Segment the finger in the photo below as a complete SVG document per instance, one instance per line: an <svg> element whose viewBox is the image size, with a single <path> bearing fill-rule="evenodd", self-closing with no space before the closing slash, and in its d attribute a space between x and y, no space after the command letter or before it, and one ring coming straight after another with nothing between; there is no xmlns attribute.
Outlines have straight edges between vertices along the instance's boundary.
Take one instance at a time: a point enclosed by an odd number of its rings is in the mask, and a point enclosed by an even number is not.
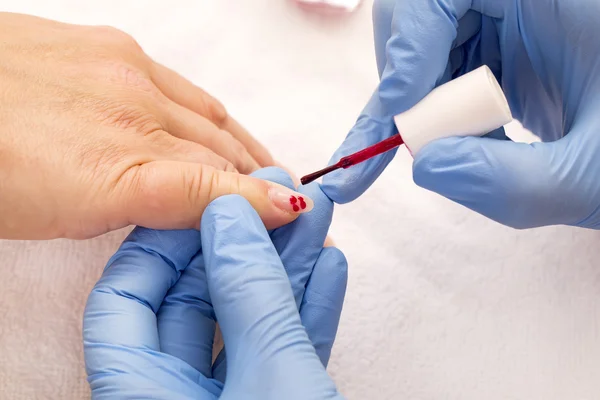
<svg viewBox="0 0 600 400"><path fill-rule="evenodd" d="M324 248L321 253L315 265L307 285L300 309L301 320L306 330L318 356L325 367L327 366L339 324L347 284L348 272L347 262L342 252L335 248Z"/></svg>
<svg viewBox="0 0 600 400"><path fill-rule="evenodd" d="M275 162L272 156L265 146L262 144L255 138L237 121L228 115L221 128L229 132L238 140L242 143L247 150L262 167L274 166Z"/></svg>
<svg viewBox="0 0 600 400"><path fill-rule="evenodd" d="M305 265L300 265L301 259L294 262L289 263L282 259L287 274L291 273L295 280L301 286L291 289L295 292L300 292L297 297L302 298L305 284L305 279L300 278L306 274L311 274L315 260L311 255L317 253L312 250L315 249L320 250L318 243L319 232L316 228L317 238L305 248L297 248L298 253L306 253ZM280 184L290 188L294 186L290 176L283 170L276 168L264 168L254 173L252 176ZM293 234L297 236L290 246L290 240L286 240L285 236L276 230L271 232L271 237L278 237L276 249L280 255L289 245L288 254L294 254L293 247L307 236L312 236L314 231L305 231L296 229ZM226 361L225 352L223 349L218 355L213 364L213 377L221 382L225 382L226 372ZM333 241L325 238L325 245L333 245ZM327 225L327 219L322 220L318 217L313 221L323 222ZM331 202L327 200L325 204L330 204ZM310 224L305 224L304 227L310 226ZM310 337L312 332L307 332Z"/></svg>
<svg viewBox="0 0 600 400"><path fill-rule="evenodd" d="M209 295L203 257L199 252L192 260L165 298L157 315L157 324L159 336L161 340L161 351L185 362L207 377L211 377L213 342L216 325L214 313Z"/></svg>
<svg viewBox="0 0 600 400"><path fill-rule="evenodd" d="M291 189L295 187L291 177L284 169L273 167L268 167L257 171L252 174L253 177L273 182ZM214 378L221 382L225 382L227 366L225 349L222 349L217 356L213 364L212 371ZM274 231L273 229L269 232L270 236ZM281 249L276 248L277 252Z"/></svg>
<svg viewBox="0 0 600 400"><path fill-rule="evenodd" d="M284 225L296 219L301 213L307 213L313 209L314 203L308 196L290 190L282 186L240 174L220 171L205 165L164 161L157 161L144 164L123 174L117 185L115 198L119 199L111 209L116 213L125 213L129 223L159 229L169 229L197 227L201 215L208 204L218 197L230 194L238 194L246 198L259 214L266 226L270 229Z"/></svg>
<svg viewBox="0 0 600 400"><path fill-rule="evenodd" d="M228 132L245 147L249 153L262 167L275 165L273 159L267 149L254 138L235 120L228 114L224 106L217 100L200 88L170 69L158 63L154 63L151 75L154 83L166 96L176 103L208 119L219 128Z"/></svg>
<svg viewBox="0 0 600 400"><path fill-rule="evenodd" d="M373 18L374 38L377 60L378 71L380 78L383 73L387 60L385 56L386 50L385 48L388 40L392 35L392 19L394 14L394 10L397 0L375 0L373 8ZM482 24L482 14L473 10L469 10L459 21L456 38L453 43L452 48L454 49L460 47L471 39L480 31Z"/></svg>
<svg viewBox="0 0 600 400"><path fill-rule="evenodd" d="M198 231L157 232L140 228L136 228L124 242L117 253L110 259L102 276L89 296L84 315L83 335L88 369L91 373L109 367L101 361L106 359L102 354L104 348L112 346L124 346L158 351L160 347L156 326L155 314L170 287L175 283L181 272L201 246ZM196 240L188 240L191 235Z"/></svg>
<svg viewBox="0 0 600 400"><path fill-rule="evenodd" d="M280 259L262 223L248 202L238 196L226 196L210 204L203 216L201 226L203 251L211 297L227 349L228 367L227 375L230 393L241 392L250 384L256 390L255 380L274 382L267 389L271 398L284 398L283 393L276 392L278 387L286 388L286 394L293 393L299 398L310 398L307 393L315 393L315 388L322 393L335 393L335 388L327 376L302 326L287 276ZM294 374L287 374L280 369L282 365ZM266 393L252 393L261 398Z"/></svg>
<svg viewBox="0 0 600 400"><path fill-rule="evenodd" d="M574 224L582 219L581 211L587 209L576 194L580 192L577 180L567 179L569 172L574 167L569 154L568 137L552 143L542 143L526 144L488 138L452 138L437 140L424 147L417 155L413 167L414 180L418 185L435 192L505 225L517 228L526 228L552 224Z"/></svg>
<svg viewBox="0 0 600 400"><path fill-rule="evenodd" d="M317 183L299 187L299 191L313 199L315 206L313 212L301 216L293 223L277 229L271 234L272 241L279 253L291 283L297 306L301 303L308 280L325 242L333 216L333 203L322 191Z"/></svg>
<svg viewBox="0 0 600 400"><path fill-rule="evenodd" d="M471 0L428 0L424 1L383 1L374 3L374 20L377 58L381 73L380 84L353 128L330 162L337 162L340 158L385 139L397 132L393 122L393 116L409 109L438 85L451 78L451 69L448 63L450 52L457 43L457 28L459 21L470 10ZM395 155L395 151L391 151L347 170L337 171L326 176L323 181L323 189L328 196L337 203L349 202L361 195L379 176ZM471 32L475 32L474 22L468 17L467 23L469 27L464 36Z"/></svg>
<svg viewBox="0 0 600 400"><path fill-rule="evenodd" d="M238 171L231 162L216 154L211 150L197 143L175 137L164 131L160 131L151 135L151 137L147 137L146 144L152 152L153 155L152 160L175 161L190 163L197 163L211 166L218 170L232 172Z"/></svg>
<svg viewBox="0 0 600 400"><path fill-rule="evenodd" d="M175 103L170 102L166 111L166 127L168 132L177 137L188 141L197 143L212 151L233 164L236 169L245 174L248 174L260 168L260 166L252 157L243 145L230 134L226 131L220 129L205 118Z"/></svg>

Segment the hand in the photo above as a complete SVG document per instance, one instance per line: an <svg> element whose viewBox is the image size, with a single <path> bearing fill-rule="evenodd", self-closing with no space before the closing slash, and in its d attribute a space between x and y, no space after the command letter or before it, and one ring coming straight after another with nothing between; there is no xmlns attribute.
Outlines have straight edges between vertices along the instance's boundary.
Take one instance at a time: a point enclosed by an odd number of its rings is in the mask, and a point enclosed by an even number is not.
<svg viewBox="0 0 600 400"><path fill-rule="evenodd" d="M84 317L84 346L86 365L93 398L213 399L217 398L248 399L336 399L340 397L325 370L338 325L347 279L347 266L341 251L322 247L331 219L333 207L331 202L314 183L302 189L317 201L314 212L300 216L294 223L267 233L257 214L246 201L238 196L221 197L210 204L202 217L201 231L158 231L136 228L108 264L102 277L90 295ZM227 351L220 353L213 365L212 356L215 321L219 323ZM278 169L259 170L261 175L291 186L291 180Z"/></svg>
<svg viewBox="0 0 600 400"><path fill-rule="evenodd" d="M24 15L0 13L0 213L0 238L40 239L61 237L86 238L132 224L155 228L190 228L196 226L206 205L220 195L237 193L248 199L268 226L272 228L292 221L297 215L279 209L268 194L269 184L233 172L248 173L274 162L269 153L232 118L218 101L174 72L152 61L130 36L113 28L69 25Z"/></svg>
<svg viewBox="0 0 600 400"><path fill-rule="evenodd" d="M600 182L595 176L600 167L600 52L598 47L600 34L600 3L594 0L566 1L549 1L468 0L386 1L375 2L374 13L376 48L381 82L368 105L334 159L394 134L392 116L410 108L436 86L486 63L501 80L514 116L546 143L525 144L511 142L499 131L494 133L494 138L452 138L435 141L416 154L413 169L415 183L439 193L488 217L512 227L523 228L554 224L563 224L594 228L600 227ZM369 187L393 157L391 153L325 179L323 189L336 202L350 202Z"/></svg>

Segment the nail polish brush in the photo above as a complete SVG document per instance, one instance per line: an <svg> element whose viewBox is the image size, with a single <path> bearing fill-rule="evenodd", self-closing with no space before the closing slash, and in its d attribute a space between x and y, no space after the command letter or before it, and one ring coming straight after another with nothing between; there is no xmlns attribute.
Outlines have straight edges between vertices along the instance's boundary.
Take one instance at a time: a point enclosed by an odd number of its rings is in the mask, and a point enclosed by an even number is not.
<svg viewBox="0 0 600 400"><path fill-rule="evenodd" d="M506 98L499 84L490 69L485 65L436 88L410 109L394 117L394 121L399 133L366 148L342 158L337 163L302 177L300 182L305 185L335 170L348 168L405 144L413 156L424 146L435 139L457 136L482 136L512 121L512 115Z"/></svg>

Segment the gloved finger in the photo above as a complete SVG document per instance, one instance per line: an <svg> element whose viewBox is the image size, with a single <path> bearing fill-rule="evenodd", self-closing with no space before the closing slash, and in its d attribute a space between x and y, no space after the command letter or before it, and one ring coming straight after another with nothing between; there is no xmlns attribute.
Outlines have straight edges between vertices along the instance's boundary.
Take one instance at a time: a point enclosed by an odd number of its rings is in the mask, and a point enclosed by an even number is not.
<svg viewBox="0 0 600 400"><path fill-rule="evenodd" d="M387 138L397 132L393 122L393 116L409 109L430 92L435 87L451 78L452 69L449 63L449 56L453 46L457 45L456 39L464 40L477 31L477 20L473 17L467 17L465 33L458 37L457 28L461 19L466 16L471 4L471 0L427 0L425 1L396 1L393 6L388 2L376 2L374 8L374 24L376 28L375 37L379 42L376 46L376 53L379 65L385 64L381 76L380 84L353 128L333 157L330 163L336 162L340 158ZM374 182L394 156L396 151L391 151L346 170L333 172L323 178L323 190L335 203L345 203L353 200L359 196ZM378 26L384 26L385 33L377 33ZM384 47L381 43L389 32L389 37ZM388 33L386 26L391 26Z"/></svg>
<svg viewBox="0 0 600 400"><path fill-rule="evenodd" d="M159 399L214 400L218 399L223 390L222 384L202 376L199 372L180 360L173 357L159 352L137 349L121 348L119 353L111 349L99 355L106 357L98 361L107 364L106 368L88 376L92 399L97 400L132 399Z"/></svg>
<svg viewBox="0 0 600 400"><path fill-rule="evenodd" d="M333 213L333 203L322 191L318 183L313 183L308 185L299 187L299 191L313 199L315 206L312 212L301 216L293 223L279 228L272 232L271 239L280 256L290 281L296 302L299 307L303 297L306 285L321 251L331 224Z"/></svg>
<svg viewBox="0 0 600 400"><path fill-rule="evenodd" d="M324 366L327 364L336 333L346 288L347 274L347 264L343 255L339 250L332 248L336 243L328 236L325 241L324 247L314 267L303 295L300 310L302 322L313 345ZM225 382L226 374L226 353L224 348L218 355L213 364L213 377L221 382ZM315 302L318 295L325 299L325 304ZM317 268L319 272L315 275ZM339 309L335 308L339 305Z"/></svg>
<svg viewBox="0 0 600 400"><path fill-rule="evenodd" d="M252 175L254 177L276 183L289 188L295 188L293 179L289 173L283 169L274 167L268 167L254 172ZM222 349L218 354L213 363L212 370L212 376L220 382L225 382L227 366L226 357L226 349ZM272 230L268 232L270 235L277 230Z"/></svg>
<svg viewBox="0 0 600 400"><path fill-rule="evenodd" d="M229 194L239 194L246 198L258 212L266 226L271 229L288 223L294 220L301 214L312 210L313 202L308 196L292 191L286 187L247 176L234 173L219 171L205 165L164 161L158 161L143 164L124 173L117 184L115 201L110 210L126 219L128 223L157 229L196 228L204 209L215 198Z"/></svg>
<svg viewBox="0 0 600 400"><path fill-rule="evenodd" d="M264 226L248 202L238 196L226 196L213 201L203 214L201 226L203 255L205 260L210 294L227 350L228 366L227 377L232 393L238 388L243 394L244 385L252 385L255 391L263 386L256 385L255 381L272 382L265 388L273 398L285 398L278 388L285 388L286 394L294 393L299 398L309 398L302 395L317 389L323 393L335 392L335 388L327 377L302 325L285 270ZM256 393L257 398L264 393ZM283 364L286 371L280 370Z"/></svg>
<svg viewBox="0 0 600 400"><path fill-rule="evenodd" d="M202 116L188 109L166 99L165 112L165 126L167 131L171 134L179 138L202 145L232 163L236 169L245 174L248 174L261 167L257 162L249 153L242 143L241 143L228 132L219 128L210 121Z"/></svg>
<svg viewBox="0 0 600 400"><path fill-rule="evenodd" d="M332 346L334 342L346 288L347 276L347 264L342 253L336 249L331 249L336 243L328 236L325 241L324 248L314 268L304 293L303 302L300 308L301 320L314 347L316 352L324 366L327 366ZM213 365L212 376L220 382L225 382L227 365L226 360L226 352L224 348L215 359ZM318 295L330 300L326 305L314 301ZM319 272L315 275L317 268ZM335 308L339 305L339 309Z"/></svg>
<svg viewBox="0 0 600 400"><path fill-rule="evenodd" d="M219 128L230 133L235 139L241 143L251 156L262 167L274 165L274 161L268 150L234 119L230 116L224 106L217 100L206 92L175 72L164 66L158 63L153 63L151 77L156 86L160 89L162 93L176 103L208 119Z"/></svg>
<svg viewBox="0 0 600 400"><path fill-rule="evenodd" d="M477 212L503 224L516 228L526 228L552 224L567 224L574 223L580 219L581 207L576 206L580 201L573 197L580 192L576 181L566 178L576 157L569 157L568 137L555 142L526 144L487 138L467 137L469 138L450 138L437 140L424 147L416 156L413 166L414 181L420 186L438 193Z"/></svg>
<svg viewBox="0 0 600 400"><path fill-rule="evenodd" d="M373 17L374 39L377 63L379 75L381 77L387 62L386 53L386 45L389 39L392 35L392 19L394 14L394 10L397 0L375 0L373 7ZM459 19L456 37L452 45L452 49L458 48L475 36L481 28L481 14L473 10L469 10L463 17Z"/></svg>
<svg viewBox="0 0 600 400"><path fill-rule="evenodd" d="M186 362L198 370L205 376L213 376L211 364L215 326L215 318L207 287L203 258L201 254L195 257L165 299L158 313L158 327L161 340L161 350L165 353L170 354ZM266 168L255 172L252 176L280 184L287 187L292 187L291 177L285 172L277 168ZM225 359L225 353L221 352L213 365L215 369L214 377L222 383L225 379L225 365L221 364ZM222 373L220 373L219 365L223 365Z"/></svg>
<svg viewBox="0 0 600 400"><path fill-rule="evenodd" d="M300 309L300 317L318 356L325 367L327 366L338 327L347 285L348 271L348 265L343 253L336 248L330 247L323 249L313 270L307 285Z"/></svg>
<svg viewBox="0 0 600 400"><path fill-rule="evenodd" d="M279 254L290 279L297 304L301 302L305 287L313 267L326 241L333 214L333 203L320 189L317 183L299 187L300 192L305 194L313 199L315 206L313 212L307 214L293 223L270 232L273 243ZM292 183L286 173L269 168L255 172L253 176L281 184L289 187Z"/></svg>
<svg viewBox="0 0 600 400"><path fill-rule="evenodd" d="M89 374L98 373L121 363L119 354L123 347L139 348L147 351L160 349L155 315L167 292L179 277L180 271L186 267L193 256L200 248L199 231L183 231L157 232L137 227L125 241L117 252L109 261L103 275L90 294L84 314L83 333L87 369Z"/></svg>
<svg viewBox="0 0 600 400"><path fill-rule="evenodd" d="M333 217L333 203L320 189L317 183L299 187L300 192L310 196L316 204L313 212L303 215L291 224L278 228L270 233L272 241L283 263L291 283L295 298L298 306L302 300L308 279L327 239L327 234ZM272 168L267 168L256 172L253 176L288 186L291 184L290 178L285 172Z"/></svg>
<svg viewBox="0 0 600 400"><path fill-rule="evenodd" d="M200 252L194 257L177 282L170 290L164 300L157 314L157 325L162 352L173 356L185 362L207 377L211 377L213 343L216 325L214 313L210 299L204 266L203 256Z"/></svg>
<svg viewBox="0 0 600 400"><path fill-rule="evenodd" d="M448 63L448 57L458 38L464 40L458 36L457 28L461 19L466 15L471 6L472 0L428 0L416 2L397 1L391 22L392 27L391 36L387 44L386 63L378 90L384 114L391 117L411 107L424 97L439 83ZM474 24L468 16L469 28L464 36L469 37L476 28L477 20L474 29L470 26Z"/></svg>
<svg viewBox="0 0 600 400"><path fill-rule="evenodd" d="M256 171L251 174L252 177L266 181L272 182L288 188L292 190L295 190L293 179L288 171L280 167L267 167Z"/></svg>

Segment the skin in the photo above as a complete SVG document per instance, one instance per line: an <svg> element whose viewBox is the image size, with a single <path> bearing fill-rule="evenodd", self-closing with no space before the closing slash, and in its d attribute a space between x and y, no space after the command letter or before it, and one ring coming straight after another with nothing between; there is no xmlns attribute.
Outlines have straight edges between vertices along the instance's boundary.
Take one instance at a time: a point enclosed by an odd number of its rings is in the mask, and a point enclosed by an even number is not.
<svg viewBox="0 0 600 400"><path fill-rule="evenodd" d="M87 238L130 225L139 225L156 229L197 228L204 208L215 198L227 194L239 194L246 198L258 212L267 227L273 228L293 221L298 215L277 208L269 199L268 190L277 185L243 175L265 166L275 164L267 150L230 116L220 102L176 73L150 59L130 36L113 28L71 25L19 14L0 13L0 170L0 238L20 239Z"/></svg>

